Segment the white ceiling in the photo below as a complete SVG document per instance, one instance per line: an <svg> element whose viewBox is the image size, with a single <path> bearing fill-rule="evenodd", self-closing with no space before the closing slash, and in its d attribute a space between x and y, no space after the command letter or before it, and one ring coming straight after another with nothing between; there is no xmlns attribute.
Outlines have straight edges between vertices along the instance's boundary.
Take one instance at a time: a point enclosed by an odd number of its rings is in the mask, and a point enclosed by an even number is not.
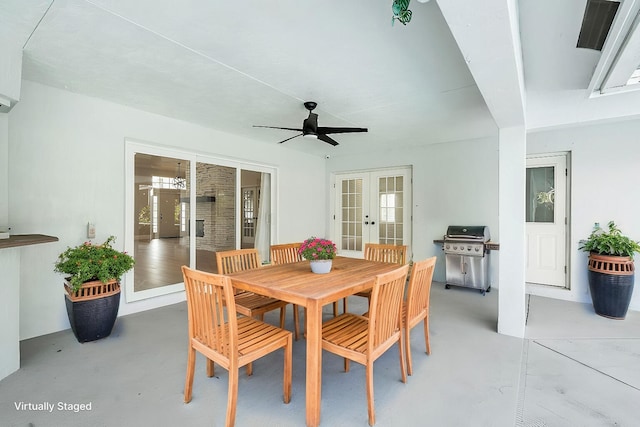
<svg viewBox="0 0 640 427"><path fill-rule="evenodd" d="M574 48L586 0L482 0L482 8L473 0L443 0L409 4L414 16L408 25L392 24L391 0L325 0L233 1L207 0L2 0L0 7L0 38L23 51L22 78L43 84L107 100L272 144L296 134L290 131L255 128L251 125L299 127L308 114L301 103L308 100L318 101L319 125L369 127L369 133L333 135L340 145L334 148L320 141L297 138L285 143L289 148L321 155L344 155L495 135L498 127L525 125L538 128L599 119L592 109L609 110L601 106L587 106L585 118L570 109L589 100L585 93L600 53ZM627 116L640 113L635 93L628 98L628 108L616 103L604 116ZM550 105L569 118L546 113Z"/></svg>

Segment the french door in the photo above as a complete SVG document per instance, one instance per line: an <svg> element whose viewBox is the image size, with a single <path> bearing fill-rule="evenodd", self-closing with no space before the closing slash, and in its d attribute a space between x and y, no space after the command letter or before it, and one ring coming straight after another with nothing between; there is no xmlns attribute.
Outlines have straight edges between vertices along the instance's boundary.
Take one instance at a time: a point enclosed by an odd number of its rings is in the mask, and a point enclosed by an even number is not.
<svg viewBox="0 0 640 427"><path fill-rule="evenodd" d="M563 154L528 158L526 172L526 229L527 247L526 282L561 287L567 287L566 273L567 269L566 249L567 211L567 156Z"/></svg>
<svg viewBox="0 0 640 427"><path fill-rule="evenodd" d="M360 258L364 257L364 244L369 243L407 245L410 255L411 235L411 167L384 169L335 174L332 189L333 211L332 232L340 255Z"/></svg>

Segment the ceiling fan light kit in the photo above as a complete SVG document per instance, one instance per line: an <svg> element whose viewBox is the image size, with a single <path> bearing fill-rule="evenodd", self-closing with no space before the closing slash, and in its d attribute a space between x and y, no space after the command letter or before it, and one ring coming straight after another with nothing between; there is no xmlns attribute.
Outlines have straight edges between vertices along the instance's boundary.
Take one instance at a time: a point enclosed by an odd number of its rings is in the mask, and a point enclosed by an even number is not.
<svg viewBox="0 0 640 427"><path fill-rule="evenodd" d="M318 139L331 145L335 146L339 145L337 141L328 136L328 134L343 133L368 132L368 128L344 127L322 127L318 126L318 115L312 112L317 107L317 103L312 101L303 102L305 107L309 112L309 117L303 121L302 128L295 128L253 125L256 127L295 131L302 132L299 134L278 142L282 143L297 137L300 136L311 139Z"/></svg>

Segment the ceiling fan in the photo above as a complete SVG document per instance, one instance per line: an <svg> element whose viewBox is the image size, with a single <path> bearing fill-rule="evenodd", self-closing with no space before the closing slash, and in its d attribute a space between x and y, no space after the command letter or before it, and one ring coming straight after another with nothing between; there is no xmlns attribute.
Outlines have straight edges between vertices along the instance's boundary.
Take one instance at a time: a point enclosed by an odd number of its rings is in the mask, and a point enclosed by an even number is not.
<svg viewBox="0 0 640 427"><path fill-rule="evenodd" d="M309 101L304 103L305 108L309 111L309 117L303 121L302 128L292 128L284 127L264 126L254 125L254 127L288 130L302 132L299 134L278 142L282 143L297 137L301 136L318 139L336 147L339 143L326 134L363 132L367 132L368 128L342 127L326 127L318 126L318 115L312 112L316 108L317 104L316 102Z"/></svg>

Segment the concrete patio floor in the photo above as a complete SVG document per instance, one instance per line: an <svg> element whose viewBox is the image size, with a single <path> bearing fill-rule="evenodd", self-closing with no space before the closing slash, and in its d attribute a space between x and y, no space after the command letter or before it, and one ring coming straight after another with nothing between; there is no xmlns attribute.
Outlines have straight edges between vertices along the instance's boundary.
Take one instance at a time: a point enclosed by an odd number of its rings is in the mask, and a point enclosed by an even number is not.
<svg viewBox="0 0 640 427"><path fill-rule="evenodd" d="M496 334L498 290L483 295L471 289L453 288L445 291L443 283L434 283L432 290L431 317L432 355L425 355L421 326L413 330L411 345L415 372L404 385L400 380L397 348L393 348L374 364L376 426L637 426L640 412L640 312L629 312L625 321L610 320L595 315L590 305L528 296L528 319L525 340ZM182 403L186 359L187 325L186 302L119 318L110 338L80 345L69 330L22 341L22 368L0 382L0 426L224 426L227 391L227 372L220 367L213 378L206 377L204 359L198 356L192 403ZM305 340L294 342L293 401L286 406L282 401L282 352L277 352L256 362L252 378L241 371L236 426L305 426ZM343 373L342 359L325 352L323 356L322 426L368 426L364 368L354 363L349 373ZM366 311L365 298L351 297L349 307L354 312ZM50 411L20 408L21 402L34 405L47 403L55 407ZM292 315L289 307L286 327L292 331ZM277 323L277 312L266 317L267 322ZM90 404L90 410L79 410L78 404ZM327 320L331 316L331 306L324 307ZM69 411L59 405L69 404Z"/></svg>

